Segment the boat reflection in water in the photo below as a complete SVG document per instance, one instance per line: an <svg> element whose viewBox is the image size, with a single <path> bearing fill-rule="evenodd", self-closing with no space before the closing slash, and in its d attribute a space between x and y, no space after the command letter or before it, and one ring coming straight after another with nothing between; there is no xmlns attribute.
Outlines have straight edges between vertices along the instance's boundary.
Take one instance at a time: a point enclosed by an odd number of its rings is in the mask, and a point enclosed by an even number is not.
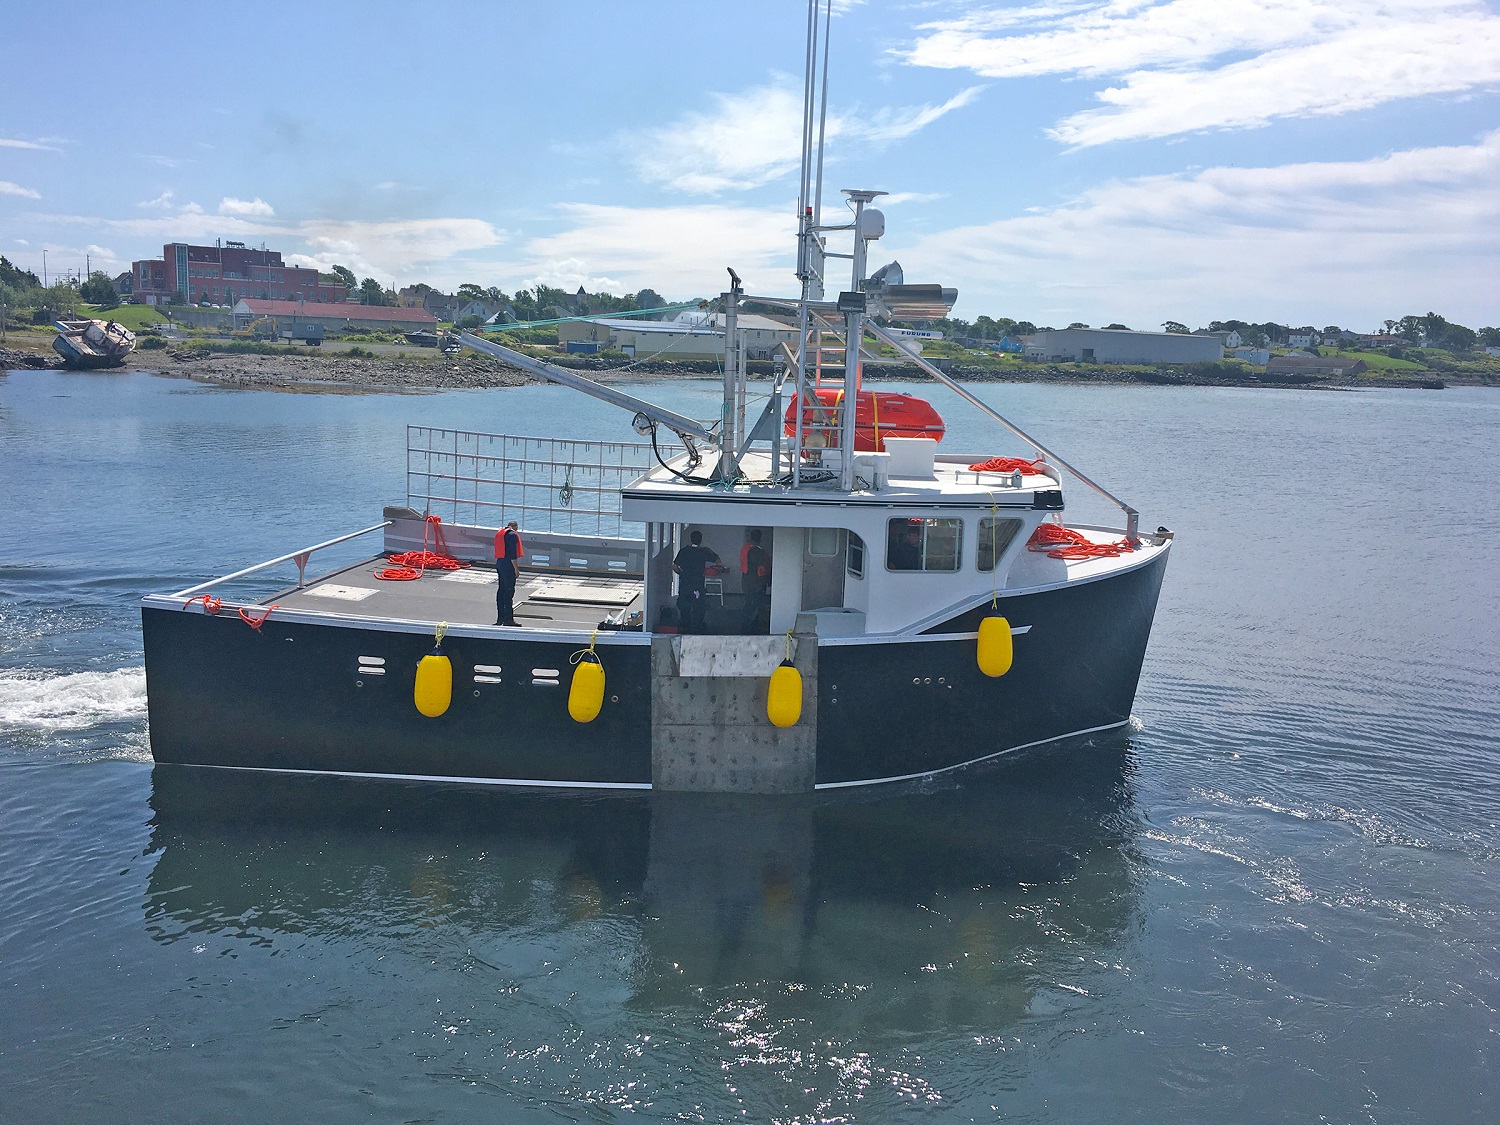
<svg viewBox="0 0 1500 1125"><path fill-rule="evenodd" d="M163 943L209 934L257 945L364 949L377 955L445 945L509 972L522 945L556 963L607 940L626 966L620 985L636 1004L676 1003L688 990L754 981L791 981L813 988L871 983L889 989L904 1026L934 1022L983 1025L1027 1011L1038 984L1076 973L1080 954L1113 944L1129 927L1138 902L1129 752L1125 742L1009 764L950 787L863 797L750 798L656 793L594 798L156 767L152 850L158 853L145 910L149 935ZM603 922L601 935L580 938L577 928Z"/></svg>

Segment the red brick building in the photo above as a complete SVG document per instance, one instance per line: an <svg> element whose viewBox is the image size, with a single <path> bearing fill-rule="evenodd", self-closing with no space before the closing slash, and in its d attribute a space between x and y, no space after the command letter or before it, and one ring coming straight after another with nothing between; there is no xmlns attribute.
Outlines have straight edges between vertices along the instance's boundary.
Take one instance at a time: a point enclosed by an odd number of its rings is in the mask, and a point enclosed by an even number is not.
<svg viewBox="0 0 1500 1125"><path fill-rule="evenodd" d="M180 292L189 302L232 306L239 300L248 298L342 304L348 297L344 285L320 283L317 269L284 265L280 252L248 247L239 242L226 242L221 245L205 246L172 243L164 246L162 259L137 261L132 264L133 302L152 305L173 304Z"/></svg>

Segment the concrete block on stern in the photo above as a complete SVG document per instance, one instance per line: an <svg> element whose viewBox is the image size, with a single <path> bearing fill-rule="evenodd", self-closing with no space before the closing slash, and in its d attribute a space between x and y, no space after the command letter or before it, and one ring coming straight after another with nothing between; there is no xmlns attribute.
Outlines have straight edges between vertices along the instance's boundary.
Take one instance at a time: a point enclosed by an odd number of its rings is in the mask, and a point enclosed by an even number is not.
<svg viewBox="0 0 1500 1125"><path fill-rule="evenodd" d="M817 636L799 633L793 637L793 661L803 678L803 701L800 719L794 726L780 730L767 719L766 698L770 674L786 655L786 638L778 636L695 636L655 637L652 642L652 787L665 791L732 793L810 793L815 784L817 732Z"/></svg>

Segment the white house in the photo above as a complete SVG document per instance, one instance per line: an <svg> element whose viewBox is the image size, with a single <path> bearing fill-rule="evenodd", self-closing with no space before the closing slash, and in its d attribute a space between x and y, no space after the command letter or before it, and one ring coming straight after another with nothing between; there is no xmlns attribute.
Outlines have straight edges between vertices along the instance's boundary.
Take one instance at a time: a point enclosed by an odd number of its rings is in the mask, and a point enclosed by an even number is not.
<svg viewBox="0 0 1500 1125"><path fill-rule="evenodd" d="M1236 347L1233 351L1234 358L1247 362L1255 366L1267 366L1271 357L1270 349L1247 347Z"/></svg>
<svg viewBox="0 0 1500 1125"><path fill-rule="evenodd" d="M1199 330L1193 335L1208 336L1216 338L1227 351L1239 348L1244 341L1236 330L1218 331Z"/></svg>
<svg viewBox="0 0 1500 1125"><path fill-rule="evenodd" d="M1294 349L1306 348L1315 346L1321 342L1321 336L1317 332L1303 331L1294 331L1287 336L1287 346Z"/></svg>

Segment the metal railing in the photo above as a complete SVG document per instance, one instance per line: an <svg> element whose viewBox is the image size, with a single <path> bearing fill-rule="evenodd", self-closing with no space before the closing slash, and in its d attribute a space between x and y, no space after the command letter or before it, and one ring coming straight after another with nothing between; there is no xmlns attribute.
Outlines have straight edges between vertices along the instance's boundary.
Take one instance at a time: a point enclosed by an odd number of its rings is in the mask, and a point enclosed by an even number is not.
<svg viewBox="0 0 1500 1125"><path fill-rule="evenodd" d="M197 600L196 596L225 583L249 576L288 562L296 563L298 571L297 589L303 589L306 584L306 566L312 555L317 552L381 530L390 525L390 520L278 557L192 586L169 596L186 600Z"/></svg>
<svg viewBox="0 0 1500 1125"><path fill-rule="evenodd" d="M407 437L407 505L427 515L439 515L451 522L496 527L513 518L529 529L564 534L635 537L644 533L640 525L622 521L620 499L621 489L644 474L654 463L651 444L586 441L502 435L409 425Z"/></svg>

